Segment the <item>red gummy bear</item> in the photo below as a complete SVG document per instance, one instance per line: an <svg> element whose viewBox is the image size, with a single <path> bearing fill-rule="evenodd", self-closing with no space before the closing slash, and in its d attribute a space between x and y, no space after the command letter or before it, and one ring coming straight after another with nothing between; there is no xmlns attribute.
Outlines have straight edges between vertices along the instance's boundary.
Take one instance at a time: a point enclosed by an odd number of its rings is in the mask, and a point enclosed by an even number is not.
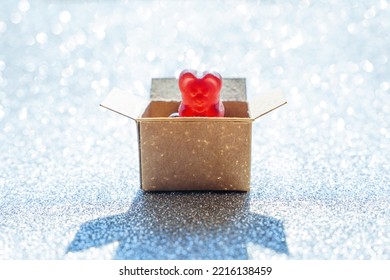
<svg viewBox="0 0 390 280"><path fill-rule="evenodd" d="M179 107L179 117L223 117L225 109L222 103L219 99L222 86L222 78L217 72L204 72L199 75L195 70L183 70L179 77L179 86L182 96L182 101Z"/></svg>

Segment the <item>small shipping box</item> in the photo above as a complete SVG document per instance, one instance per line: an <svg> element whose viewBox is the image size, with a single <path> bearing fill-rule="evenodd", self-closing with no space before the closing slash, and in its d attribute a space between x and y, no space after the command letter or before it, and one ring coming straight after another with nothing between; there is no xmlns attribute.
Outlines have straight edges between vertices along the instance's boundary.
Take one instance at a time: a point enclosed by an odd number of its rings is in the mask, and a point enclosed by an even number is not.
<svg viewBox="0 0 390 280"><path fill-rule="evenodd" d="M146 101L120 89L113 89L101 104L101 106L133 119L137 124L139 147L140 173L141 188L146 191L186 191L199 190L228 191L250 191L251 152L252 122L267 113L287 103L281 91L274 91L260 96L252 102L248 102L246 96L246 83L244 78L224 78L221 93L221 99L225 107L225 117L169 117L172 113L177 112L181 100L181 96L176 79L172 78L152 79L151 94L151 100Z"/></svg>

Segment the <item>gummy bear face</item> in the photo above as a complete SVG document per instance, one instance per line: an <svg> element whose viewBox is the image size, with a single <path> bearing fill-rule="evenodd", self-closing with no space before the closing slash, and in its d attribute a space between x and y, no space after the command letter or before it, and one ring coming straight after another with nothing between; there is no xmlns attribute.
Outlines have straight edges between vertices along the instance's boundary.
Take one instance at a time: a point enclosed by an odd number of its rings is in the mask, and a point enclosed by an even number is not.
<svg viewBox="0 0 390 280"><path fill-rule="evenodd" d="M179 88L182 94L182 103L196 111L200 111L205 110L211 106L219 103L219 98L220 92L222 85L222 80L221 76L217 73L204 72L200 75L195 71L189 70L185 70L180 74L179 81Z"/></svg>

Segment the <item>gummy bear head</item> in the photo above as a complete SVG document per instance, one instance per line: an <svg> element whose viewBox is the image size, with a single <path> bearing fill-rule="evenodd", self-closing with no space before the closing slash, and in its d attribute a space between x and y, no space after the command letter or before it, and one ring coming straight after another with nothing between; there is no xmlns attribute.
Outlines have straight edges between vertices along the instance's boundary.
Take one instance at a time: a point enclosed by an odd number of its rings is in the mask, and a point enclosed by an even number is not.
<svg viewBox="0 0 390 280"><path fill-rule="evenodd" d="M179 88L181 92L182 96L182 103L190 107L201 109L202 108L206 108L218 103L219 101L220 91L222 87L222 80L221 76L217 73L211 72L205 72L199 73L193 70L183 70L179 77Z"/></svg>

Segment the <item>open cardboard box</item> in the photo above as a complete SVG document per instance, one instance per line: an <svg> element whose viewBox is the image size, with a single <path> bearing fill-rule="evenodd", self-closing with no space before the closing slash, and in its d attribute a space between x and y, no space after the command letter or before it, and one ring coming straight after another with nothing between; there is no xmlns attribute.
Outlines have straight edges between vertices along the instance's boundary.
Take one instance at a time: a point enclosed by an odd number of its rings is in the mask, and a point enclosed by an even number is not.
<svg viewBox="0 0 390 280"><path fill-rule="evenodd" d="M179 191L202 190L225 191L250 191L251 151L252 121L287 103L281 91L275 91L260 96L252 102L248 102L246 96L246 84L244 78L224 78L221 93L221 99L225 107L225 117L221 118L214 117L168 117L172 113L177 112L181 97L176 78L170 78L152 79L151 100L146 101L119 89L113 89L101 104L101 106L133 119L137 124L139 147L140 173L141 188L146 191Z"/></svg>

